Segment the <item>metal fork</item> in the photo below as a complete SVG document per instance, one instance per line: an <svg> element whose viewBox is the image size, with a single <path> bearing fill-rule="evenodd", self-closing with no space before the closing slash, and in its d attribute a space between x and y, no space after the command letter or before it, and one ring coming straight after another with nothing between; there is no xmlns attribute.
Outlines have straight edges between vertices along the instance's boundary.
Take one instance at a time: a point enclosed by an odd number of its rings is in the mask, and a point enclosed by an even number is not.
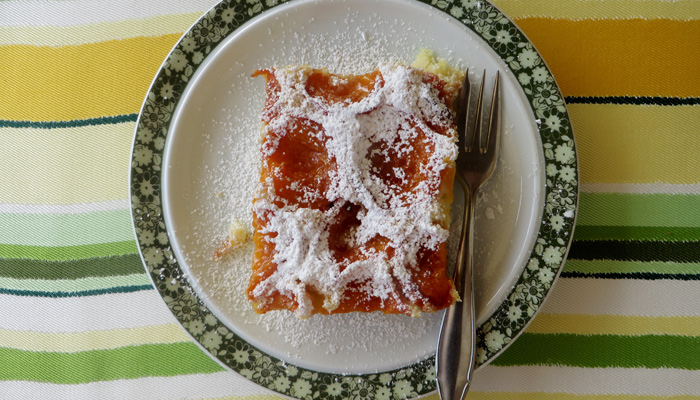
<svg viewBox="0 0 700 400"><path fill-rule="evenodd" d="M486 71L484 71L477 99L476 110L472 117L470 100L471 90L468 71L460 94L457 111L458 151L456 177L465 194L466 203L464 213L462 231L453 279L462 301L457 302L446 310L443 320L438 341L436 356L436 373L438 390L441 400L462 400L470 388L472 371L475 363L475 319L473 277L473 222L477 194L482 184L490 178L494 169L499 151L501 116L500 93L500 73L496 74L487 128L482 127L484 87Z"/></svg>

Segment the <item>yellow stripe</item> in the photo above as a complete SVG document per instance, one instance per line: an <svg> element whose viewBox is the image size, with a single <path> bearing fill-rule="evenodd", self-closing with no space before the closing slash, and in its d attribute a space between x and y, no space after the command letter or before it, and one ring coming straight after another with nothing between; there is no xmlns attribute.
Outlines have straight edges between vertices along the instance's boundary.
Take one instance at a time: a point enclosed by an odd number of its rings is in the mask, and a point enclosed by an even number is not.
<svg viewBox="0 0 700 400"><path fill-rule="evenodd" d="M661 106L572 104L568 106L571 120L578 146L582 183L653 183L694 184L700 182L700 157L700 141L698 137L697 130L700 125L700 106Z"/></svg>
<svg viewBox="0 0 700 400"><path fill-rule="evenodd" d="M665 335L700 336L700 317L674 316L654 317L636 316L598 315L570 314L539 314L528 327L526 331L530 333L551 334L558 334L562 333L586 335L623 335L627 336L648 335Z"/></svg>
<svg viewBox="0 0 700 400"><path fill-rule="evenodd" d="M145 327L130 328L100 331L92 331L72 333L50 333L27 331L0 330L0 343L1 347L30 351L45 352L74 352L109 349L147 344L167 344L191 341L189 337L178 324L168 324Z"/></svg>
<svg viewBox="0 0 700 400"><path fill-rule="evenodd" d="M202 13L183 13L185 14L165 15L135 20L109 21L91 24L67 26L38 26L0 27L0 45L16 45L49 46L56 47L68 45L77 45L119 39L135 38L141 36L160 36L166 34L180 34L185 31L200 17Z"/></svg>
<svg viewBox="0 0 700 400"><path fill-rule="evenodd" d="M577 21L542 18L526 18L515 20L540 52L551 69L565 96L655 96L700 97L700 87L697 83L700 75L700 60L697 53L700 48L700 20L681 21L667 20L586 20Z"/></svg>
<svg viewBox="0 0 700 400"><path fill-rule="evenodd" d="M534 392L525 393L513 392L483 392L469 391L468 400L642 400L699 400L700 396L696 395L655 396L646 394L642 395L626 394L583 394ZM440 398L432 395L425 398L425 400L437 400Z"/></svg>
<svg viewBox="0 0 700 400"><path fill-rule="evenodd" d="M556 1L546 0L494 0L493 3L512 18L548 18L577 20L584 19L630 19L634 18L649 19L666 19L687 20L700 18L700 2L693 0L680 0L670 1L648 0L560 0Z"/></svg>
<svg viewBox="0 0 700 400"><path fill-rule="evenodd" d="M21 204L71 204L124 199L128 197L128 177L131 142L135 126L134 122L68 128L47 129L29 128L0 128L0 170L3 174L0 180L0 203Z"/></svg>
<svg viewBox="0 0 700 400"><path fill-rule="evenodd" d="M171 48L181 35L169 34L156 37L141 37L57 48L20 45L0 46L0 119L9 120L52 121L82 119L134 113L138 112L152 80Z"/></svg>
<svg viewBox="0 0 700 400"><path fill-rule="evenodd" d="M580 395L565 393L557 393L535 392L524 393L514 392L479 392L474 390L470 390L466 399L469 400L638 400L642 399L649 400L700 400L700 395L655 396L651 395L645 395L641 398L639 395L617 394L596 394ZM280 396L268 395L256 395L252 396L230 396L202 399L200 400L279 400L284 398ZM435 393L421 398L421 400L439 400L439 394Z"/></svg>

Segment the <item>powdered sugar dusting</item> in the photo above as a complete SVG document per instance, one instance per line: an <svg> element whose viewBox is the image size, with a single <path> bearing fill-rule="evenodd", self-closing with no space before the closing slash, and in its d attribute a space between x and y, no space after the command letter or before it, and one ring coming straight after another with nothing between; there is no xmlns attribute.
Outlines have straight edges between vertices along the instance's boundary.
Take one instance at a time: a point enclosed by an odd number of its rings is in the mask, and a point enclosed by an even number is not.
<svg viewBox="0 0 700 400"><path fill-rule="evenodd" d="M275 234L266 237L276 247L273 260L278 269L254 289L253 296L264 300L276 292L294 298L299 306L295 312L302 317L308 317L314 309L306 287L312 287L325 296L324 309L331 311L338 307L350 283L368 282L359 289L369 296L385 300L389 298L407 298L404 312L411 312L415 303L423 297L413 282L412 271L418 264L417 255L422 248L435 250L441 244L445 243L449 234L445 217L438 211L441 207L439 196L443 169L453 165L457 155L451 111L439 97L439 90L426 80L422 72L406 66L383 65L378 68L381 74L372 92L357 102L332 102L306 92L309 67L288 67L273 72L280 89L273 94L275 100L266 111L268 122L265 129L263 151L270 154L278 150L274 133L299 121L309 121L323 128L317 132L324 138L327 152L335 167L330 174L331 184L321 196L335 206L325 210L303 208L295 204L279 206L281 199L275 195L272 180L261 181L259 198L254 203L254 213L268 217L263 233ZM415 144L429 148L428 161L420 164L421 182L407 193L381 175L371 160L377 151L384 161L390 159L389 151L399 154L416 152ZM329 244L329 231L340 209L348 204L361 207L357 217L361 224L345 239L361 250L362 256L356 260L336 260ZM386 239L393 255L364 246L371 240L380 237ZM313 186L306 189L317 196L317 189ZM397 293L395 279L400 283L401 292ZM416 142L419 133L424 140ZM382 146L371 150L379 142Z"/></svg>

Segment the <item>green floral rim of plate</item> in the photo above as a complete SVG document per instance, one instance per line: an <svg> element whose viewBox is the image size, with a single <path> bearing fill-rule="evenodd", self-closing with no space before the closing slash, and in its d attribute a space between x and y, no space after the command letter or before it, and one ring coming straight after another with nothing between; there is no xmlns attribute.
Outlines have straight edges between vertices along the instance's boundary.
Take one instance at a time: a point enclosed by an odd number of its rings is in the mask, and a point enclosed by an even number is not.
<svg viewBox="0 0 700 400"><path fill-rule="evenodd" d="M138 119L132 155L130 190L133 221L143 262L156 288L176 318L198 343L220 362L257 384L294 398L338 400L346 398L363 399L405 399L429 393L436 389L434 357L400 369L365 375L344 375L324 373L297 367L259 351L228 328L202 304L181 270L171 248L162 212L161 193L161 165L171 117L185 88L197 69L212 50L241 25L266 10L284 2L275 0L225 0L210 10L186 33L169 55L150 89ZM483 39L505 62L519 82L537 119L544 152L546 182L543 218L530 259L508 297L478 330L476 363L482 365L492 360L516 338L537 311L562 267L572 235L578 199L578 174L575 144L564 100L551 74L538 53L519 29L502 13L487 1L465 0L420 0L457 19Z"/></svg>

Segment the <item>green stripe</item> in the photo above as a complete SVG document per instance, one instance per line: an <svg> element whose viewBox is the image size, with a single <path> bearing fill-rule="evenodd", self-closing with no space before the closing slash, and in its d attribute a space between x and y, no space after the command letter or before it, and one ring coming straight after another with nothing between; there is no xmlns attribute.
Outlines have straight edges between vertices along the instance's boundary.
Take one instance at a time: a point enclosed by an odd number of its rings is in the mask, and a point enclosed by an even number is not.
<svg viewBox="0 0 700 400"><path fill-rule="evenodd" d="M670 241L666 242L654 241L591 240L583 240L581 241L573 241L568 254L568 259L577 260L604 260L608 259L622 261L657 262L677 262L696 263L700 262L700 241Z"/></svg>
<svg viewBox="0 0 700 400"><path fill-rule="evenodd" d="M188 374L220 372L222 368L193 343L174 343L133 346L116 349L90 351L71 353L39 352L0 348L0 380L19 380L48 382L62 384L71 384L155 376L172 376Z"/></svg>
<svg viewBox="0 0 700 400"><path fill-rule="evenodd" d="M674 275L683 274L700 274L700 263L659 262L644 262L626 261L604 260L578 260L568 259L565 264L562 272L571 273L594 274L617 274L621 273L628 274L653 273Z"/></svg>
<svg viewBox="0 0 700 400"><path fill-rule="evenodd" d="M134 240L125 241L76 246L55 247L18 245L6 244L0 244L0 258L9 259L27 259L53 261L67 261L98 257L118 256L138 253L138 249Z"/></svg>
<svg viewBox="0 0 700 400"><path fill-rule="evenodd" d="M101 258L94 258L69 261L45 261L21 259L0 259L0 277L16 279L44 279L48 280L67 279L77 279L89 277L102 277L122 275L129 275L139 273L146 273L138 253L125 255Z"/></svg>
<svg viewBox="0 0 700 400"><path fill-rule="evenodd" d="M102 243L120 242L133 239L134 236L129 209L70 214L0 214L0 224L3 228L0 232L0 243L9 244L37 246L54 246L58 247Z"/></svg>
<svg viewBox="0 0 700 400"><path fill-rule="evenodd" d="M493 364L499 366L532 365L550 365L595 368L615 367L628 368L669 368L691 370L700 370L700 337L661 335L628 336L606 335L542 334L523 333L504 353L494 360Z"/></svg>
<svg viewBox="0 0 700 400"><path fill-rule="evenodd" d="M581 193L577 225L612 226L671 227L683 227L696 228L700 226L700 199L700 195L676 194L639 194L617 193Z"/></svg>
<svg viewBox="0 0 700 400"><path fill-rule="evenodd" d="M48 121L44 122L40 121L24 121L0 120L0 127L21 128L39 128L43 129L66 128L98 125L113 124L128 122L136 122L138 114L127 114L123 115L111 116L95 118L64 121Z"/></svg>
<svg viewBox="0 0 700 400"><path fill-rule="evenodd" d="M0 277L0 288L10 291L39 292L47 293L62 292L82 292L109 289L117 287L136 286L151 285L151 281L144 270L139 273L124 275L116 275L97 277L89 277L74 279L20 279L5 277Z"/></svg>
<svg viewBox="0 0 700 400"><path fill-rule="evenodd" d="M700 227L655 227L633 226L603 226L577 225L574 236L574 240L650 240L673 241L696 241L700 240Z"/></svg>
<svg viewBox="0 0 700 400"><path fill-rule="evenodd" d="M143 285L121 286L113 287L102 289L92 289L77 291L47 291L25 290L17 290L0 288L0 294L7 294L17 296L42 297L57 298L95 296L108 294L127 293L131 293L146 290L152 290L154 286L150 285Z"/></svg>
<svg viewBox="0 0 700 400"><path fill-rule="evenodd" d="M562 272L560 277L565 278L580 278L615 279L623 279L646 280L672 280L695 281L700 281L700 274L671 274L649 273L608 273L590 274L574 272Z"/></svg>

